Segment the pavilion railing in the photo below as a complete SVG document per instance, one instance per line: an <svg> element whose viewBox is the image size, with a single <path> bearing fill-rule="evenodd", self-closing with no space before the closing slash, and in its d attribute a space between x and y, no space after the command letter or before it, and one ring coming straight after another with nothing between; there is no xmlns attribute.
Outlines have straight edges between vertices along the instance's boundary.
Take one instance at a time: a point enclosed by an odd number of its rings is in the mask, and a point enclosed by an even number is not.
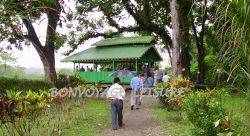
<svg viewBox="0 0 250 136"><path fill-rule="evenodd" d="M110 76L111 73L113 73L113 71L102 71L100 72L75 72L75 75L79 77L83 80L84 80L89 83L108 83L108 84L113 82L114 77ZM120 77L121 83L124 84L129 84L131 79L131 77Z"/></svg>

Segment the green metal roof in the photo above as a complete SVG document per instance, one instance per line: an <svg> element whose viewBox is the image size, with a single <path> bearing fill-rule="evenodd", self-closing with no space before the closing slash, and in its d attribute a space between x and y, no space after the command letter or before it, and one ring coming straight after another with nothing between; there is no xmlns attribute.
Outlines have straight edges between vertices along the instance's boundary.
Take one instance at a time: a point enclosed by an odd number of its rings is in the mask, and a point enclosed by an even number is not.
<svg viewBox="0 0 250 136"><path fill-rule="evenodd" d="M136 59L138 59L142 57L150 48L153 48L153 46L149 45L142 45L138 46L132 45L128 45L130 46L118 46L100 47L92 47L88 49L65 58L62 60L60 61L65 62L91 62L96 61L115 60Z"/></svg>
<svg viewBox="0 0 250 136"><path fill-rule="evenodd" d="M138 44L150 44L154 39L154 37L152 36L139 36L137 37L125 37L109 38L105 39L93 44L92 46L105 46L120 45Z"/></svg>

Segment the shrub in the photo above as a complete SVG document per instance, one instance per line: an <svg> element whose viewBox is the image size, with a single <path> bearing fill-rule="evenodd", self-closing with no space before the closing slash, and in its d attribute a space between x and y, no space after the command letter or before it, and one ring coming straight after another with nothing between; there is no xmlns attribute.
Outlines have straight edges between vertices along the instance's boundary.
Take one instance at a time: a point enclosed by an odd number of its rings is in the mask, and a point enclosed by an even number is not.
<svg viewBox="0 0 250 136"><path fill-rule="evenodd" d="M221 90L205 90L207 91L193 93L190 95L185 99L184 108L188 120L194 125L193 134L195 136L215 136L213 135L223 136L227 135L228 136L240 136L244 135L245 125L243 122L242 118L226 112L225 108L223 106L224 97L228 95L226 91L223 89Z"/></svg>
<svg viewBox="0 0 250 136"><path fill-rule="evenodd" d="M41 90L49 90L52 86L53 85L49 82L44 80L34 80L20 79L16 79L10 78L0 77L0 95L6 94L6 90L16 90L26 92L28 90L38 91Z"/></svg>
<svg viewBox="0 0 250 136"><path fill-rule="evenodd" d="M214 124L214 122L226 116L226 112L224 108L223 109L223 105L214 95L213 97L214 93L202 92L197 92L189 95L185 100L184 109L187 116L187 119L194 125L193 134L195 136L205 136L203 135L209 136L213 136L217 135L220 131L220 129L216 128Z"/></svg>
<svg viewBox="0 0 250 136"><path fill-rule="evenodd" d="M243 136L245 133L245 124L243 124L243 121L241 117L235 116L229 113L229 115L225 116L225 117L218 120L219 121L214 122L215 128L219 129L219 133L216 134L219 136L226 136L224 135L228 136L230 135L231 136Z"/></svg>
<svg viewBox="0 0 250 136"><path fill-rule="evenodd" d="M86 82L77 77L73 76L68 76L60 74L59 76L58 74L58 79L56 85L56 87L60 89L60 88L69 87L75 87L79 85L86 84Z"/></svg>
<svg viewBox="0 0 250 136"><path fill-rule="evenodd" d="M191 81L187 79L183 78L178 78L173 81L170 80L169 82L161 83L158 84L157 88L164 88L162 89L161 90L163 95L161 95L158 97L161 103L163 103L168 109L169 110L180 110L183 108L183 104L185 96L192 92L191 85Z"/></svg>

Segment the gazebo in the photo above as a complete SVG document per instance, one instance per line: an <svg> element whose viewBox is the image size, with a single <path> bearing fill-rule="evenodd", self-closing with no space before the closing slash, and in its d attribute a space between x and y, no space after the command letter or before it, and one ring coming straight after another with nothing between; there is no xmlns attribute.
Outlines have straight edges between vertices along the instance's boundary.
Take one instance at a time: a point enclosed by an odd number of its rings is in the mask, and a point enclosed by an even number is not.
<svg viewBox="0 0 250 136"><path fill-rule="evenodd" d="M143 67L146 63L149 66L154 66L156 61L163 61L153 44L154 42L154 36L139 36L137 37L123 37L111 38L105 39L93 44L91 48L82 51L78 53L72 55L61 60L61 62L74 62L74 73L82 79L90 83L94 83L98 82L105 83L112 83L113 79L110 75L113 71L124 69L130 70L135 72L142 71ZM95 65L93 71L81 71L75 69L76 65L79 69L81 64L90 64L90 63ZM121 83L125 84L129 83L131 78L127 77L121 77ZM102 65L102 70L97 69L98 65ZM109 66L110 67L105 69L103 68Z"/></svg>

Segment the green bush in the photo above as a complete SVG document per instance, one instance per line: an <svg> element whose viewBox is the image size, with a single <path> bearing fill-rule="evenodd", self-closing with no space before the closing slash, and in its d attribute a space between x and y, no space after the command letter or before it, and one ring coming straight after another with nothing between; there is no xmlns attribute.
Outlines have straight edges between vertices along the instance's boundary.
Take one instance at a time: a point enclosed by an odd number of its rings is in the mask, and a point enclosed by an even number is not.
<svg viewBox="0 0 250 136"><path fill-rule="evenodd" d="M49 90L52 86L52 84L50 82L42 80L34 80L20 79L16 79L10 78L0 77L0 95L6 94L6 90L16 90L26 92L24 91L31 90L37 91L42 90Z"/></svg>
<svg viewBox="0 0 250 136"><path fill-rule="evenodd" d="M56 86L58 89L66 87L75 87L81 85L86 84L86 82L82 80L78 77L74 76L69 76L61 74L57 76L59 77L58 78L57 81Z"/></svg>
<svg viewBox="0 0 250 136"><path fill-rule="evenodd" d="M157 86L157 88L163 88L161 89L156 89L159 91L163 91L160 93L165 95L159 95L158 98L162 104L164 104L167 108L169 110L173 110L177 111L182 109L183 108L183 104L185 97L186 96L190 93L192 92L191 85L191 81L187 79L179 77L173 81L171 80L168 82L159 83Z"/></svg>
<svg viewBox="0 0 250 136"><path fill-rule="evenodd" d="M184 108L188 120L194 125L193 134L195 136L216 136L219 131L219 129L215 127L214 122L226 116L226 112L224 108L223 109L223 104L217 100L217 98L211 95L209 95L210 93L197 92L191 94L185 99Z"/></svg>
<svg viewBox="0 0 250 136"><path fill-rule="evenodd" d="M240 136L244 134L244 130L245 126L241 118L230 113L227 113L223 105L224 99L224 97L228 95L225 90L221 89L223 90L207 90L203 92L198 92L190 94L185 100L184 107L185 112L187 116L187 119L194 125L193 134L195 136L213 136L218 135L222 136L226 135L235 136Z"/></svg>

